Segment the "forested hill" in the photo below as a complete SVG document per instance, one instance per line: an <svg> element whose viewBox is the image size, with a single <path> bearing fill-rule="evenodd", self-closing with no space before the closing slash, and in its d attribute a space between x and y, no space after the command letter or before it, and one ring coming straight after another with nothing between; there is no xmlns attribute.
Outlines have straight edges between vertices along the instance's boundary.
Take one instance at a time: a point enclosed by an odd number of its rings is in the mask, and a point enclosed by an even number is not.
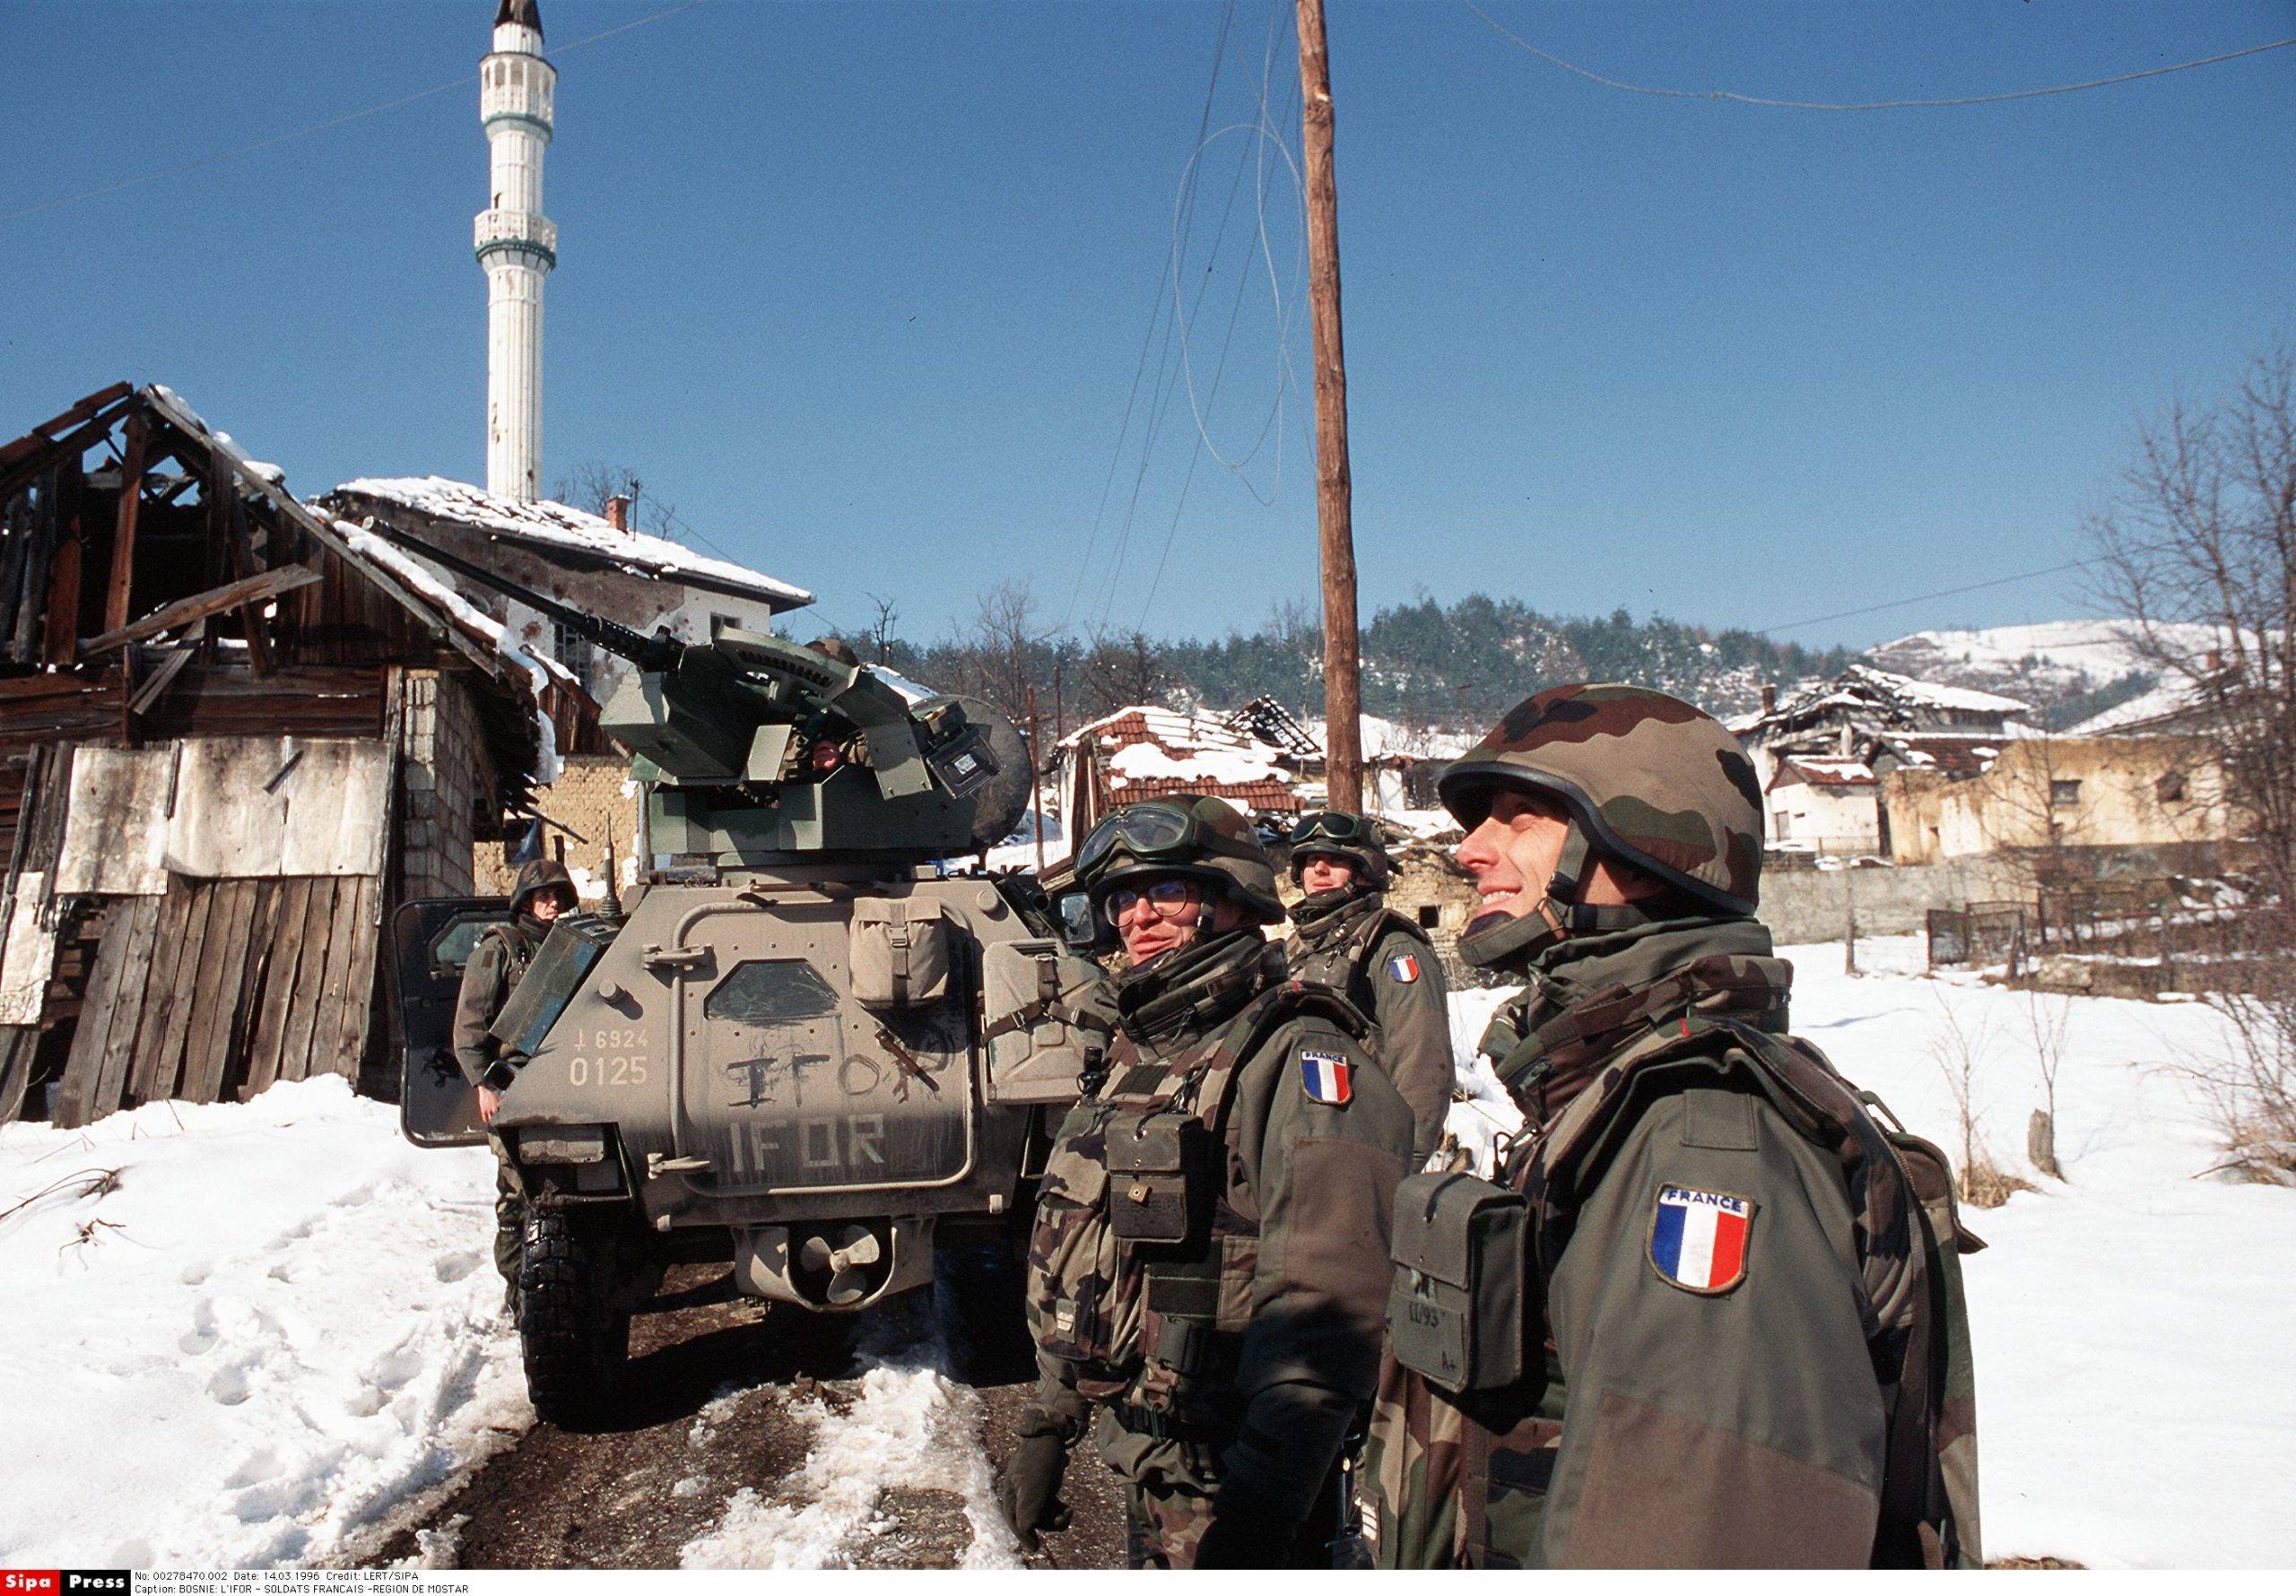
<svg viewBox="0 0 2296 1596"><path fill-rule="evenodd" d="M1526 692L1569 681L1629 681L1657 686L1726 716L1757 706L1763 684L1785 685L1843 668L1853 656L1840 647L1820 653L1742 630L1715 631L1657 617L1639 622L1622 609L1604 619L1544 616L1520 600L1474 594L1447 606L1430 599L1378 610L1361 629L1365 712L1409 724L1481 730ZM848 638L865 660L881 660L937 688L981 695L1017 713L1032 684L1044 718L1050 721L1056 666L1067 724L1135 701L1225 711L1267 694L1301 715L1321 715L1321 626L1304 606L1287 607L1257 629L1212 640L1159 640L1137 634L1087 639L1052 636L1027 587L1008 585L983 596L975 623L961 633L922 647L900 638L891 616L870 636Z"/></svg>

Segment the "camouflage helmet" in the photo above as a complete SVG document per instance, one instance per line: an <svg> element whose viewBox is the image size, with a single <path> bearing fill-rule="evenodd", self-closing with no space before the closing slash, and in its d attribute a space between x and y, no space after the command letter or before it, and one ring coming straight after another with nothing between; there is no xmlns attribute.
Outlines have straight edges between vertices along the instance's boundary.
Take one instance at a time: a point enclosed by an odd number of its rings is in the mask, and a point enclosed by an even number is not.
<svg viewBox="0 0 2296 1596"><path fill-rule="evenodd" d="M1290 873L1295 883L1299 882L1306 862L1318 854L1346 861L1354 870L1354 888L1384 892L1391 879L1392 864L1370 819L1341 811L1303 813L1291 830Z"/></svg>
<svg viewBox="0 0 2296 1596"><path fill-rule="evenodd" d="M1444 770L1438 789L1445 806L1471 831L1487 815L1495 789L1512 787L1543 794L1565 806L1591 846L1728 914L1752 915L1757 904L1764 820L1754 768L1733 735L1706 712L1655 690L1623 684L1572 684L1544 690L1513 707L1485 738Z"/></svg>
<svg viewBox="0 0 2296 1596"><path fill-rule="evenodd" d="M513 914L520 913L528 898L545 891L556 890L561 898L561 910L570 910L579 906L578 891L566 866L555 860L545 857L529 861L520 866L515 876L509 906Z"/></svg>
<svg viewBox="0 0 2296 1596"><path fill-rule="evenodd" d="M1097 826L1078 848L1073 870L1097 912L1103 910L1109 892L1124 880L1155 876L1189 876L1213 883L1257 924L1273 925L1283 918L1273 863L1248 819L1222 799L1208 796L1152 800L1121 809Z"/></svg>

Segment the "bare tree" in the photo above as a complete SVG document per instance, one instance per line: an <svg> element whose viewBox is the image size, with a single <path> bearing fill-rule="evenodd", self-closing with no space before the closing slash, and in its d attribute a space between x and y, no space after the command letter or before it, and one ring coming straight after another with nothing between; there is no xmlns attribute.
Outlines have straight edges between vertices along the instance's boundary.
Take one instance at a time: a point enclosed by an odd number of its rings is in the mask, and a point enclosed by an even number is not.
<svg viewBox="0 0 2296 1596"><path fill-rule="evenodd" d="M1979 1078L1991 1061L1996 1038L1991 1020L1981 1015L1974 1020L1965 1019L1941 990L1936 994L1943 1025L1932 1036L1930 1050L1954 1104L1960 1148L1958 1177L1960 1198L1979 1207L1998 1207L2016 1190L2032 1188L2027 1184L1996 1167L1982 1136L1984 1111L1979 1094Z"/></svg>
<svg viewBox="0 0 2296 1596"><path fill-rule="evenodd" d="M1159 644L1137 629L1121 636L1095 634L1083 663L1083 685L1088 713L1099 716L1129 706L1160 703L1171 681Z"/></svg>
<svg viewBox="0 0 2296 1596"><path fill-rule="evenodd" d="M876 664L888 664L891 659L892 644L898 634L898 610L893 601L871 592L866 594L874 608L874 614L867 629L865 643Z"/></svg>
<svg viewBox="0 0 2296 1596"><path fill-rule="evenodd" d="M2043 1106L2033 1113L2028 1130L2028 1158L2039 1172L2053 1178L2065 1179L2056 1150L2055 1133L2057 1109L2057 1087L2065 1054L2070 1016L2070 998L2031 989L2026 992L2025 1020L2043 1090Z"/></svg>
<svg viewBox="0 0 2296 1596"><path fill-rule="evenodd" d="M2180 398L2140 428L2118 493L2092 521L2098 596L2131 620L2131 643L2178 701L2174 729L2188 733L2252 843L2261 904L2215 926L2231 962L2206 998L2226 1019L2231 1041L2222 1056L2191 1062L2187 1070L2213 1101L2235 1165L2275 1179L2296 1180L2296 349L2284 339L2251 360L2239 381L2215 400L2195 403Z"/></svg>
<svg viewBox="0 0 2296 1596"><path fill-rule="evenodd" d="M2233 390L2207 405L2175 401L2162 416L2141 426L2118 494L2090 524L2099 559L2094 581L2102 600L2131 619L2131 644L2164 684L2181 689L2182 726L2214 746L2232 794L2260 843L2274 898L2296 904L2296 349L2284 343L2255 359Z"/></svg>
<svg viewBox="0 0 2296 1596"><path fill-rule="evenodd" d="M609 499L615 498L638 499L640 480L629 467L588 460L571 466L553 479L548 492L549 499L603 517L607 512Z"/></svg>
<svg viewBox="0 0 2296 1596"><path fill-rule="evenodd" d="M970 670L980 693L1017 719L1024 715L1028 688L1036 682L1049 655L1045 646L1050 631L1042 622L1041 607L1026 578L1003 581L978 595L975 621L965 642Z"/></svg>

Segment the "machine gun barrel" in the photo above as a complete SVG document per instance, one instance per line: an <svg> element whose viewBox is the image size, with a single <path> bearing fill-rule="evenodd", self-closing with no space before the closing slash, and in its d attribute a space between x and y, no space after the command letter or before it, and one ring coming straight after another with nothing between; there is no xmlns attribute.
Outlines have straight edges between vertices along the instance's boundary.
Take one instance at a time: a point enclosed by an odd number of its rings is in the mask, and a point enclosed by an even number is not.
<svg viewBox="0 0 2296 1596"><path fill-rule="evenodd" d="M379 520L376 529L406 550L447 569L476 581L544 614L592 644L638 665L641 671L660 672L676 670L686 648L665 629L649 637L613 620L579 611L430 544Z"/></svg>

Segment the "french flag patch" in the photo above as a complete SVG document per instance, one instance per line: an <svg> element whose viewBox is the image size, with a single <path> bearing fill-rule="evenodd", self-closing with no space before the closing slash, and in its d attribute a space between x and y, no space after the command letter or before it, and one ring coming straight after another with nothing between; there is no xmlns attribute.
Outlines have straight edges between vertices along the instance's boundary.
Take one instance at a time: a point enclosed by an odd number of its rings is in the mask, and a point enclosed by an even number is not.
<svg viewBox="0 0 2296 1596"><path fill-rule="evenodd" d="M1308 1097L1318 1103L1332 1106L1345 1106L1352 1098L1352 1063L1344 1054L1331 1052L1303 1049L1299 1056L1302 1086Z"/></svg>
<svg viewBox="0 0 2296 1596"><path fill-rule="evenodd" d="M1388 960L1388 972L1395 980L1403 984L1415 983L1420 974L1420 967L1415 957L1409 954L1398 954Z"/></svg>
<svg viewBox="0 0 2296 1596"><path fill-rule="evenodd" d="M1738 1195L1666 1184L1658 1193L1649 1242L1649 1258L1657 1271L1672 1285L1692 1293L1715 1295L1730 1291L1745 1278L1747 1238L1754 1203Z"/></svg>

